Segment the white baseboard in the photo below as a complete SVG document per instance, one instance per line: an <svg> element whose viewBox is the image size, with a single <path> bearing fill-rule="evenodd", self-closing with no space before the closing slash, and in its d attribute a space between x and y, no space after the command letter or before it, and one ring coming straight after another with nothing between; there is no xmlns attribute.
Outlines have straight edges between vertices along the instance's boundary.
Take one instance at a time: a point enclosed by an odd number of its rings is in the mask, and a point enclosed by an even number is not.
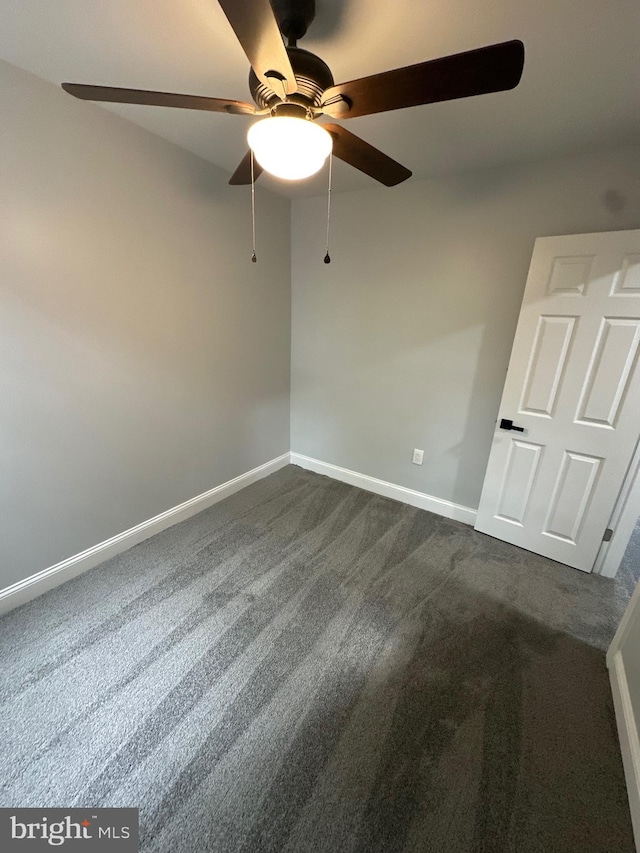
<svg viewBox="0 0 640 853"><path fill-rule="evenodd" d="M636 848L640 852L640 739L632 705L622 653L618 649L608 661L609 672L622 757Z"/></svg>
<svg viewBox="0 0 640 853"><path fill-rule="evenodd" d="M366 490L473 526L477 515L477 510L445 500L414 490L330 464L292 451L290 457L291 463L315 472Z"/></svg>
<svg viewBox="0 0 640 853"><path fill-rule="evenodd" d="M39 596L45 592L77 576L167 528L196 514L289 464L290 454L286 453L272 460L129 529L10 586L0 590L0 615Z"/></svg>
<svg viewBox="0 0 640 853"><path fill-rule="evenodd" d="M10 586L0 590L0 615L39 596L45 592L77 576L167 528L198 513L262 478L291 463L355 486L470 525L475 524L476 510L327 463L296 453L287 453L133 527Z"/></svg>

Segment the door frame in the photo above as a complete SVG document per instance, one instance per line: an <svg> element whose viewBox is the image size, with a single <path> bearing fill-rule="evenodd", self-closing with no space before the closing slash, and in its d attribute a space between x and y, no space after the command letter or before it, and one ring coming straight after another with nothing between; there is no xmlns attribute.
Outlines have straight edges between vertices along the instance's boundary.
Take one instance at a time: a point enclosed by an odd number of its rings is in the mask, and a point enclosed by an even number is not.
<svg viewBox="0 0 640 853"><path fill-rule="evenodd" d="M640 514L640 436L633 456L616 502L608 526L613 532L610 542L602 542L592 569L592 573L611 578L615 577Z"/></svg>

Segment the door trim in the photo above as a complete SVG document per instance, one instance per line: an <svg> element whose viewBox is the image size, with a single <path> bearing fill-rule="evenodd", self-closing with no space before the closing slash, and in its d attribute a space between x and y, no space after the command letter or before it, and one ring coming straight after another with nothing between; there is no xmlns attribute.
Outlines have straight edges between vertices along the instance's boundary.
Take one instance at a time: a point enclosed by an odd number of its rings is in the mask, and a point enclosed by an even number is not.
<svg viewBox="0 0 640 853"><path fill-rule="evenodd" d="M622 654L618 650L608 662L610 682L612 691L614 707L626 784L630 811L636 846L640 851L640 741L633 711Z"/></svg>
<svg viewBox="0 0 640 853"><path fill-rule="evenodd" d="M638 584L623 616L606 656L606 662L608 667L627 790L636 846L640 852L640 739L634 711L629 691L623 655L623 649L633 622L640 619L640 584Z"/></svg>
<svg viewBox="0 0 640 853"><path fill-rule="evenodd" d="M610 542L602 542L594 563L593 572L609 578L615 577L640 514L640 437L612 513L608 527L614 531Z"/></svg>

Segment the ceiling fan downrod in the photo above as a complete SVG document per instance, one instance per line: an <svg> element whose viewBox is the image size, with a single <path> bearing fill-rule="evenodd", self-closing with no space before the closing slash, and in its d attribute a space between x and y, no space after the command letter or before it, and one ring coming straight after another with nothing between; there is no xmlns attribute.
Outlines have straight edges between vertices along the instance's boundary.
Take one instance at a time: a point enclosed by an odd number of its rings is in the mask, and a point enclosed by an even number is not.
<svg viewBox="0 0 640 853"><path fill-rule="evenodd" d="M304 37L315 16L315 0L270 0L280 31L287 40L289 47L295 47L298 41Z"/></svg>

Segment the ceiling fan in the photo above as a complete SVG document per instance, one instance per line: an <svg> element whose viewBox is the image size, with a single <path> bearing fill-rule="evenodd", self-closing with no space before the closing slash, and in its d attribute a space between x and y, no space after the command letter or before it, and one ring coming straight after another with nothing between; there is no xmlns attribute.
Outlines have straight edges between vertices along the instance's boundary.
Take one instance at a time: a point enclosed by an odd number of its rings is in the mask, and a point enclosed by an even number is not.
<svg viewBox="0 0 640 853"><path fill-rule="evenodd" d="M329 67L318 56L297 46L315 15L315 0L218 0L251 65L249 88L255 104L218 98L102 86L62 83L64 91L86 100L183 108L264 117L249 129L250 148L228 183L238 185L251 183L265 169L278 177L305 178L320 168L330 153L385 185L394 186L411 177L411 171L338 124L313 124L321 116L346 119L414 106L512 89L520 82L524 61L524 46L520 40L509 41L388 71L336 85Z"/></svg>

